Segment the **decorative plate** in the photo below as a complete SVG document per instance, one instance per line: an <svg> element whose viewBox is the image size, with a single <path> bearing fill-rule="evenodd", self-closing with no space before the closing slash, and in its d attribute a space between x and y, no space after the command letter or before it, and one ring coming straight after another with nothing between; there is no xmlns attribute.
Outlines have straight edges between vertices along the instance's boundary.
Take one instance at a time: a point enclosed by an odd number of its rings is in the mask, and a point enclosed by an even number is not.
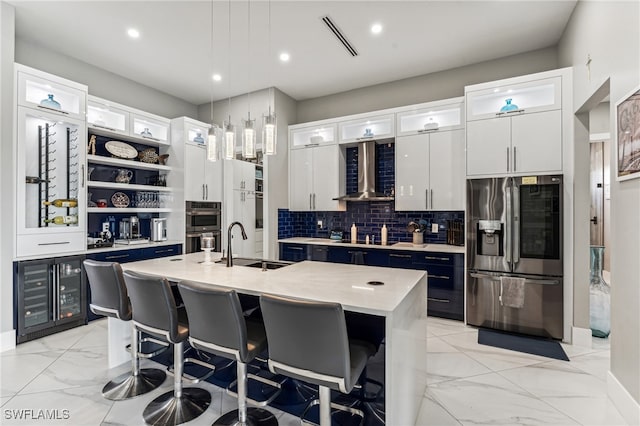
<svg viewBox="0 0 640 426"><path fill-rule="evenodd" d="M130 202L129 198L125 193L119 192L117 192L112 195L111 200L112 203L114 207L121 208L125 208L129 206Z"/></svg>
<svg viewBox="0 0 640 426"><path fill-rule="evenodd" d="M139 153L138 156L141 162L150 163L157 163L159 157L154 148L147 148Z"/></svg>
<svg viewBox="0 0 640 426"><path fill-rule="evenodd" d="M138 154L137 150L129 144L123 142L117 141L107 141L105 145L106 150L114 156L117 157L127 159L131 159L135 158Z"/></svg>

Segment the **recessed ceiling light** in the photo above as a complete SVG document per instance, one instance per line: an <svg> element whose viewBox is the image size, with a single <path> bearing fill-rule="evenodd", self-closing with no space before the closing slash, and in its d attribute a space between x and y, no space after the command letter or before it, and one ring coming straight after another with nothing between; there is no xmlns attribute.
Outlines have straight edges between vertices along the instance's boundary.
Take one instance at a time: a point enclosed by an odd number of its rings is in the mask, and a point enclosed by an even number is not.
<svg viewBox="0 0 640 426"><path fill-rule="evenodd" d="M139 38L140 34L139 31L133 28L131 28L127 30L127 35L128 33L129 37L136 39Z"/></svg>
<svg viewBox="0 0 640 426"><path fill-rule="evenodd" d="M219 74L213 74L212 78L213 78L214 81L221 81L221 75Z"/></svg>
<svg viewBox="0 0 640 426"><path fill-rule="evenodd" d="M382 25L378 23L376 23L371 26L371 31L373 34L377 34L381 33L382 29Z"/></svg>
<svg viewBox="0 0 640 426"><path fill-rule="evenodd" d="M284 52L280 54L279 59L283 62L288 62L290 59L290 55L288 53Z"/></svg>

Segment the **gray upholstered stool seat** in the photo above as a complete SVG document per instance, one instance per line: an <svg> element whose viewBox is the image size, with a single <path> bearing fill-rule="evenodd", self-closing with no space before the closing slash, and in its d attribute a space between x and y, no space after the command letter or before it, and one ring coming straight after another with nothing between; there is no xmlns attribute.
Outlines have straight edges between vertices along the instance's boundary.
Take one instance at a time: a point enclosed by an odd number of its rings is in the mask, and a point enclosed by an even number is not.
<svg viewBox="0 0 640 426"><path fill-rule="evenodd" d="M267 410L255 407L247 408L247 400L255 405L264 406L277 397L281 384L247 373L247 364L267 348L267 339L263 324L255 320L244 317L238 294L232 289L224 288L187 281L183 281L177 284L190 319L190 329L189 342L192 347L226 358L236 360L238 393L229 391L231 386L226 391L238 398L238 410L230 411L216 420L215 425L253 425L270 426L279 424L273 414ZM247 397L247 378L255 379L277 388L266 400L256 401Z"/></svg>
<svg viewBox="0 0 640 426"><path fill-rule="evenodd" d="M96 314L119 319L125 321L132 321L132 311L121 267L117 262L102 262L91 260L85 260L84 265L91 291L91 297L90 310ZM141 338L139 331L132 327L132 368L131 372L123 374L105 385L102 391L104 397L111 400L123 400L147 393L157 388L164 382L166 375L164 371L150 368L140 369L139 359Z"/></svg>
<svg viewBox="0 0 640 426"><path fill-rule="evenodd" d="M353 389L364 369L368 359L377 352L374 345L365 341L349 340L344 313L341 305L337 303L314 302L299 299L268 295L261 295L260 302L269 345L269 367L272 372L282 374L311 383L319 385L319 400L312 401L303 414L302 419L311 406L320 404L320 425L325 426L331 425L331 408L349 412L364 418L363 411L332 403L329 395L332 389L347 394Z"/></svg>
<svg viewBox="0 0 640 426"><path fill-rule="evenodd" d="M207 409L211 402L211 396L209 392L203 389L194 387L182 388L182 381L184 358L183 346L189 335L189 325L184 311L178 309L169 283L166 279L125 270L123 275L129 294L133 310L133 323L138 329L172 343L174 347L174 389L154 399L144 410L143 417L147 424L156 425L175 425L187 422L197 417Z"/></svg>

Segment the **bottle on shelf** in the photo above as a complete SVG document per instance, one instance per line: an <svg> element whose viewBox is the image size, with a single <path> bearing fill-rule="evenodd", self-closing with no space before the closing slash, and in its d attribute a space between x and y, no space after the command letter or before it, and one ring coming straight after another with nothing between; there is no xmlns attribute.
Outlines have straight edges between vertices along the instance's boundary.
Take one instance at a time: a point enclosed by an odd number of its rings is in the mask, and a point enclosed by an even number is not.
<svg viewBox="0 0 640 426"><path fill-rule="evenodd" d="M78 204L77 199L56 199L52 201L43 201L43 205L52 205L56 207L77 207Z"/></svg>
<svg viewBox="0 0 640 426"><path fill-rule="evenodd" d="M70 215L66 216L55 216L54 218L50 219L45 219L44 222L47 223L53 223L58 225L62 225L77 224L78 222L78 216L76 215Z"/></svg>

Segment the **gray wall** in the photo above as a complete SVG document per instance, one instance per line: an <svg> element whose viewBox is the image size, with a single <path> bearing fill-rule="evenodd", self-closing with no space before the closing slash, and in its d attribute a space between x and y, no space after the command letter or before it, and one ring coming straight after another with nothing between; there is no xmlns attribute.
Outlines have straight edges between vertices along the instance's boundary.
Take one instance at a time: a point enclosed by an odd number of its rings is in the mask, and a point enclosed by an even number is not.
<svg viewBox="0 0 640 426"><path fill-rule="evenodd" d="M261 132L262 115L267 113L270 103L275 106L278 123L278 132L277 155L272 157L266 157L264 161L265 167L264 171L266 181L264 210L265 216L268 220L265 226L263 237L267 244L264 253L265 258L276 259L278 254L277 245L277 209L288 207L288 125L295 121L296 113L296 101L277 89L271 91L264 89L251 93L250 99L245 95L234 97L229 100L222 100L214 103L213 110L213 121L220 126L231 116L231 121L236 127L236 132L241 128L241 119L246 119L250 104L251 117L256 119L257 132ZM211 105L208 103L198 106L198 119L207 123L211 122ZM237 146L241 143L238 137ZM223 234L223 242L227 236Z"/></svg>
<svg viewBox="0 0 640 426"><path fill-rule="evenodd" d="M4 2L0 2L0 128L0 192L6 204L0 210L0 264L0 335L5 332L10 333L13 329L13 289L12 259L13 255L14 227L15 220L12 200L14 200L14 178L13 129L14 114L13 95L14 88L13 79L15 19L15 11L13 7ZM0 352L3 348L3 340L0 338Z"/></svg>
<svg viewBox="0 0 640 426"><path fill-rule="evenodd" d="M91 94L115 102L168 118L186 116L195 118L197 114L197 106L175 97L94 66L48 49L28 41L18 38L16 42L15 61L22 64L87 85Z"/></svg>
<svg viewBox="0 0 640 426"><path fill-rule="evenodd" d="M558 68L557 51L555 47L548 48L472 65L449 70L367 87L298 102L298 123L384 109L455 97L464 95L464 86L479 83L544 71Z"/></svg>
<svg viewBox="0 0 640 426"><path fill-rule="evenodd" d="M579 1L558 47L560 66L574 66L574 105L581 106L603 82L610 78L611 106L626 94L640 85L640 37L637 19L640 14L640 3L623 1L591 2ZM621 182L611 179L612 240L611 249L611 278L613 283L611 297L611 373L635 401L640 405L640 309L640 222L637 217L640 206L640 179ZM590 77L585 66L588 54L592 59ZM611 172L615 173L615 157L612 150ZM576 224L576 229L588 229L588 223ZM613 108L610 112L610 123L616 123ZM635 413L636 417L627 419L638 423L640 414ZM576 191L580 189L576 180ZM584 262L588 259L575 259Z"/></svg>

